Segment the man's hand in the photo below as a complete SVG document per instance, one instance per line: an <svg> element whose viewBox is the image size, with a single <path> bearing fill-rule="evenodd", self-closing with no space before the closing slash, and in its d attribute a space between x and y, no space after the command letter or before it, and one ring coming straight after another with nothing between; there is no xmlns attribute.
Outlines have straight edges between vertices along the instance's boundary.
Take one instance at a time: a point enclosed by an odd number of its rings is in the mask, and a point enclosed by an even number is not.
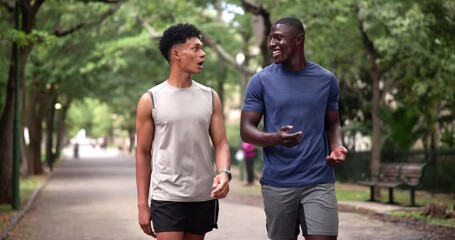
<svg viewBox="0 0 455 240"><path fill-rule="evenodd" d="M214 179L212 187L211 197L214 198L225 198L227 195L229 191L229 179L227 174L223 172L220 173L214 177Z"/></svg>
<svg viewBox="0 0 455 240"><path fill-rule="evenodd" d="M283 145L287 147L293 147L299 144L302 140L302 131L295 132L295 133L290 134L287 132L293 128L293 126L291 125L285 125L287 126L282 126L278 132L277 131L278 139L278 143L279 145Z"/></svg>
<svg viewBox="0 0 455 240"><path fill-rule="evenodd" d="M150 207L148 206L139 206L138 209L138 213L139 223L144 233L153 237L156 238L156 235L154 231L152 230L151 223L152 220L150 212Z"/></svg>
<svg viewBox="0 0 455 240"><path fill-rule="evenodd" d="M343 163L345 160L346 156L348 152L346 148L342 146L339 146L332 150L332 151L329 156L326 157L327 162L330 166L334 167L339 165Z"/></svg>

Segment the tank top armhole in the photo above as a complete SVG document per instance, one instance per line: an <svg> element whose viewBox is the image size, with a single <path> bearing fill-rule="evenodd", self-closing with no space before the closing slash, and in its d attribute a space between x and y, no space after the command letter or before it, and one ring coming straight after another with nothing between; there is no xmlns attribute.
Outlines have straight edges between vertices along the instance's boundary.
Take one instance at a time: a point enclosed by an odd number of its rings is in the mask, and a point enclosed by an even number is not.
<svg viewBox="0 0 455 240"><path fill-rule="evenodd" d="M212 108L212 112L214 108L214 90L213 89L209 89L211 90L211 96Z"/></svg>
<svg viewBox="0 0 455 240"><path fill-rule="evenodd" d="M152 100L152 108L154 111L155 107L155 102L153 93L149 90L147 92L150 96Z"/></svg>

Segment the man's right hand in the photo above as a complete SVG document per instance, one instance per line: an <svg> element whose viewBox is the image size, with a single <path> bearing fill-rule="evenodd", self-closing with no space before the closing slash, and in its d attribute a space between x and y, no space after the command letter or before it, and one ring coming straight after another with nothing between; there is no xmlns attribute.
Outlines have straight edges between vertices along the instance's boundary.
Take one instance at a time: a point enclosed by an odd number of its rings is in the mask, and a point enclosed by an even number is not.
<svg viewBox="0 0 455 240"><path fill-rule="evenodd" d="M284 127L283 125L277 133L278 137L278 143L279 145L283 145L287 147L293 147L299 144L302 140L302 131L298 131L294 133L290 134L287 132L293 128L293 126L291 125L285 125Z"/></svg>
<svg viewBox="0 0 455 240"><path fill-rule="evenodd" d="M152 220L150 212L150 207L148 206L139 206L138 209L138 213L139 223L144 233L153 237L156 238L156 235L154 231L152 230L151 223Z"/></svg>

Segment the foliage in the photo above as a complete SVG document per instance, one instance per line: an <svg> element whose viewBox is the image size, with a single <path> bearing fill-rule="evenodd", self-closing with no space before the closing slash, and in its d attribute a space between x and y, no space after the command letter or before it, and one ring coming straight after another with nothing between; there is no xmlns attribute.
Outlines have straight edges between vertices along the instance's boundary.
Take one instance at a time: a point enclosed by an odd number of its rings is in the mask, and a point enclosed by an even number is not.
<svg viewBox="0 0 455 240"><path fill-rule="evenodd" d="M244 52L248 60L245 64L254 70L261 66L262 57L258 49L260 37L253 27L253 22L258 18L242 6L243 0L210 0L182 1L170 0L165 2L134 0L125 1L115 13L97 24L103 13L115 5L96 1L45 1L38 15L34 30L28 35L14 29L13 15L4 7L0 6L0 108L4 104L7 75L9 67L12 42L35 45L26 65L26 89L31 90L32 83L39 82L42 87L52 84L58 87L58 102L70 106L67 122L69 136L73 135L77 129L86 128L90 134L99 135L112 134L113 128L121 128L131 134L134 130L135 112L138 99L149 88L165 80L168 75L168 65L157 49L159 36L165 28L178 22L186 22L194 24L213 39L231 56ZM269 12L271 22L283 16L294 16L303 20L306 31L305 51L308 58L335 73L340 83L340 114L347 143L351 147L355 146L355 139L358 134L371 136L372 81L369 70L369 58L359 33L359 20L363 21L366 32L372 41L378 53L378 64L381 75L381 97L382 143L386 149L410 149L417 142L423 142L427 148L433 138L441 142L440 148L454 146L455 86L453 78L455 71L455 4L448 0L402 0L398 1L374 0L323 0L314 2L299 0L261 0L256 2ZM193 79L213 88L222 94L225 112L239 109L240 73L236 68L226 63L211 47L205 46L206 58L204 71ZM229 141L235 147L238 143L238 125L227 126ZM80 24L86 25L69 35L58 35L66 30L74 28ZM112 114L119 117L112 122Z"/></svg>
<svg viewBox="0 0 455 240"><path fill-rule="evenodd" d="M73 103L69 109L68 114L67 123L69 127L68 132L70 137L74 137L80 129L85 129L88 136L90 136L94 138L111 136L113 128L113 114L108 105L99 101L95 99L86 98L81 101L77 101Z"/></svg>
<svg viewBox="0 0 455 240"><path fill-rule="evenodd" d="M229 144L231 148L236 149L240 148L241 144L241 141L239 133L240 131L240 124L238 123L236 124L226 124L226 129L227 139ZM234 159L233 156L231 156L231 159Z"/></svg>
<svg viewBox="0 0 455 240"><path fill-rule="evenodd" d="M384 123L384 127L383 144L384 149L391 151L396 150L406 149L410 149L417 139L421 138L422 133L416 126L420 117L420 113L415 105L411 105L407 107L400 107L394 110L388 108L383 110L381 117Z"/></svg>

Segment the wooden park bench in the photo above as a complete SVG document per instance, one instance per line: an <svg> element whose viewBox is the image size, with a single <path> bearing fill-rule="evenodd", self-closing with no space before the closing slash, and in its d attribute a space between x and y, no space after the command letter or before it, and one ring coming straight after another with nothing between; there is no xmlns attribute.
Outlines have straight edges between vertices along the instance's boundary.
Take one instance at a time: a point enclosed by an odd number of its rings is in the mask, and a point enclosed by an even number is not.
<svg viewBox="0 0 455 240"><path fill-rule="evenodd" d="M364 180L357 182L358 184L370 187L370 201L375 201L374 193L375 188L378 187L388 188L389 192L389 196L388 203L393 204L394 202L394 197L393 192L395 188L407 189L410 190L410 206L416 206L415 201L415 190L419 188L422 182L422 179L426 163L381 163L379 170L379 176L372 176Z"/></svg>

